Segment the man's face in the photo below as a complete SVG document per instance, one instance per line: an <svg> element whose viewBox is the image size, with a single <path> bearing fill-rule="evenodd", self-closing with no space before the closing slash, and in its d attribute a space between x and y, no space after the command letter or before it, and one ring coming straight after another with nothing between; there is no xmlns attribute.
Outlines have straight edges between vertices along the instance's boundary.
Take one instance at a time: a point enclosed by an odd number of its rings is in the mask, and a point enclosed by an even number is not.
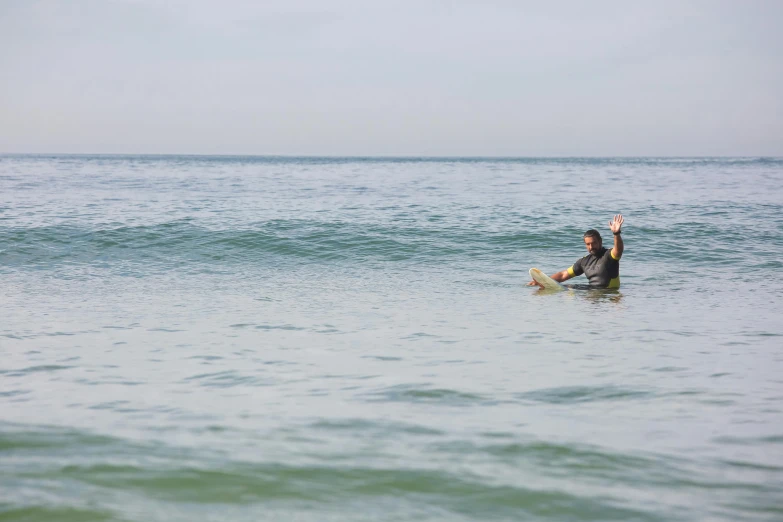
<svg viewBox="0 0 783 522"><path fill-rule="evenodd" d="M585 237L584 240L587 251L591 254L596 254L601 248L601 240L597 238L591 237Z"/></svg>

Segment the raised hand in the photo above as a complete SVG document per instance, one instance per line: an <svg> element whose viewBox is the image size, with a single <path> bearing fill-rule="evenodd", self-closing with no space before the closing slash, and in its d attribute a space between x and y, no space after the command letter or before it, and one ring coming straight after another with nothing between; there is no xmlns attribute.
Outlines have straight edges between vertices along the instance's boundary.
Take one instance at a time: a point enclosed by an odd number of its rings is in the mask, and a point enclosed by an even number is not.
<svg viewBox="0 0 783 522"><path fill-rule="evenodd" d="M614 217L609 223L609 227L613 234L617 233L621 231L621 227L624 221L623 216L619 214L614 216Z"/></svg>

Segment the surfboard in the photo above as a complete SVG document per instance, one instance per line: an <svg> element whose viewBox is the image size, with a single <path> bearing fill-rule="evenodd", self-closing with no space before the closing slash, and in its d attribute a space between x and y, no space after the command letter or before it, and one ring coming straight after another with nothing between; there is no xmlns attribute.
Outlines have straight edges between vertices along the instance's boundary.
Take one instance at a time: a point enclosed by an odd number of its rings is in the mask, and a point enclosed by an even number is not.
<svg viewBox="0 0 783 522"><path fill-rule="evenodd" d="M561 285L557 282L545 274L540 270L536 268L531 268L529 271L531 278L535 281L539 283L543 286L545 290L565 290L566 288Z"/></svg>

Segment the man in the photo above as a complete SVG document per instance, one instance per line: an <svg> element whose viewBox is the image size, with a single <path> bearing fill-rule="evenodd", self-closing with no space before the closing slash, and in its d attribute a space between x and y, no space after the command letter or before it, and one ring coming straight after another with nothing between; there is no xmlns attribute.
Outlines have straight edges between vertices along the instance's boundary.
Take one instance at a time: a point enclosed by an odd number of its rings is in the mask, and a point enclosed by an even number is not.
<svg viewBox="0 0 783 522"><path fill-rule="evenodd" d="M588 255L578 260L574 265L567 269L552 275L552 279L561 283L584 273L588 279L591 287L600 288L619 288L620 284L619 271L619 261L625 248L621 236L621 227L624 221L622 215L618 214L608 223L614 238L613 248L609 250L602 247L602 239L598 231L593 229L586 231L583 237ZM540 285L536 281L531 281L528 286Z"/></svg>

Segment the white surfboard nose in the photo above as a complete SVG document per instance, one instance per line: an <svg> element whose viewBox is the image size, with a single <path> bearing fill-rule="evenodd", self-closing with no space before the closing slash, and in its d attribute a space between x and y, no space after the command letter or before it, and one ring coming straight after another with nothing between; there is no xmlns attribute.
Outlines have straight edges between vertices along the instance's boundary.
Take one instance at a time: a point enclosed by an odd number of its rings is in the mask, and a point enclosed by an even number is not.
<svg viewBox="0 0 783 522"><path fill-rule="evenodd" d="M537 268L532 268L528 271L532 279L543 286L546 290L564 290L565 288L557 282L545 274Z"/></svg>

